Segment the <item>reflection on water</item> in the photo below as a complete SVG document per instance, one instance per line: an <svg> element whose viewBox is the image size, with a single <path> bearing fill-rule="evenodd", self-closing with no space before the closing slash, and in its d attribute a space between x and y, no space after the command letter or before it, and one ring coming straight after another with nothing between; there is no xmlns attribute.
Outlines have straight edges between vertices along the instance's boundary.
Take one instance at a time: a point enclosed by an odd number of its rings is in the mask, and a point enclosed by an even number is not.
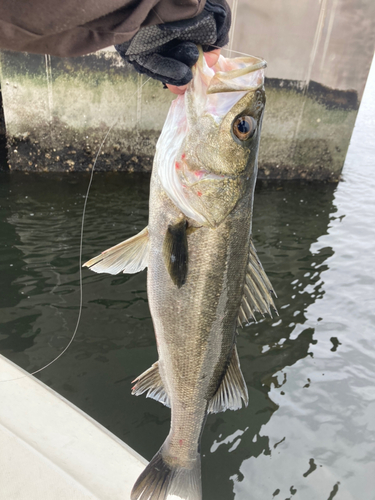
<svg viewBox="0 0 375 500"><path fill-rule="evenodd" d="M340 478L351 472L332 467L336 455L342 453L337 443L344 432L345 413L333 390L332 382L343 380L341 354L344 344L337 319L332 323L324 308L312 308L323 301L326 291L324 275L333 252L331 246L318 243L338 218L334 202L334 185L303 185L290 182L286 184L262 184L257 187L253 231L259 256L278 294L279 317L264 319L242 330L237 341L243 372L249 388L250 404L245 410L209 416L202 442L204 500L291 498L298 492L304 500L335 498L334 488L341 488ZM77 266L81 211L88 177L13 175L0 178L1 220L0 224L2 281L0 352L29 371L38 369L56 356L68 342L77 320L79 297ZM84 309L77 338L67 353L38 377L92 416L147 458L151 458L169 431L169 410L152 400L130 396L130 382L153 363L157 357L153 330L147 302L145 271L137 275L103 276L84 270ZM145 176L127 176L116 174L96 174L88 206L84 238L84 260L138 232L147 224L149 178ZM357 433L355 446L365 446L366 437ZM327 332L324 347L317 351L321 338L317 331ZM325 375L329 381L328 387L321 383Z"/></svg>
<svg viewBox="0 0 375 500"><path fill-rule="evenodd" d="M202 442L204 500L293 500L373 500L375 488L375 393L374 300L375 270L374 249L375 233L374 162L375 154L369 124L375 129L375 99L366 103L368 115L355 133L344 173L346 181L338 185L264 184L257 186L253 229L255 246L278 295L279 318L264 319L242 330L238 338L238 350L250 397L249 408L209 416ZM2 291L0 295L0 352L29 371L35 370L51 361L69 341L77 321L79 298L78 251L81 213L88 176L24 175L0 175L0 260ZM136 275L104 276L84 270L84 309L76 340L64 356L37 376L100 422L149 460L164 440L169 430L169 410L153 400L130 396L130 382L153 363L157 356L146 291L146 271ZM84 238L84 260L139 231L147 224L149 177L113 174L95 174L87 215ZM371 90L375 93L375 72Z"/></svg>
<svg viewBox="0 0 375 500"><path fill-rule="evenodd" d="M278 429L276 436L271 436L264 432L264 428L284 402L273 397L272 389L277 389L281 397L285 397L284 387L288 379L286 368L307 357L312 357L311 346L317 343L314 333L315 325L307 325L307 309L316 301L323 297L324 289L321 273L327 269L326 261L333 253L332 248L327 247L311 253L311 245L322 235L326 234L329 223L336 216L333 204L334 187L330 185L302 185L289 183L279 186L271 185L258 187L256 195L254 227L254 240L261 260L278 294L277 304L280 315L272 320L264 319L244 329L238 339L241 366L249 388L250 403L247 409L231 414L220 414L209 418L206 433L203 438L203 452L208 460L204 461L205 489L206 498L234 498L233 483L237 498L246 499L252 492L254 499L269 498L281 487L289 486L284 482L272 481L272 466L267 475L261 474L259 491L254 491L254 478L249 479L254 473L253 460L261 457L269 462L285 445L285 434L282 428ZM300 386L305 386L303 398L308 398L309 379L299 380ZM212 469L212 459L209 454L214 455L214 473ZM306 458L306 472L310 456ZM257 474L262 473L258 466ZM275 487L268 488L274 482Z"/></svg>

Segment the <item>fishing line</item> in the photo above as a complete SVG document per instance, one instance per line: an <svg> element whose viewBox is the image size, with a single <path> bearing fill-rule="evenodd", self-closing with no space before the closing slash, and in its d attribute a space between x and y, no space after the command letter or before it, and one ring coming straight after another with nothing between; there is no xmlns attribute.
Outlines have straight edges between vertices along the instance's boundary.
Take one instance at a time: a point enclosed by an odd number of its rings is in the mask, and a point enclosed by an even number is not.
<svg viewBox="0 0 375 500"><path fill-rule="evenodd" d="M82 269L82 258L83 242L84 226L87 203L93 179L94 170L100 153L108 136L120 118L120 113L107 131L98 149L91 171L89 182L86 193L83 208L81 225L79 255L79 273L80 295L80 299L79 310L76 325L71 338L65 348L50 362L37 370L17 378L5 380L0 380L0 382L8 382L18 380L38 373L50 366L55 362L68 350L75 338L77 333L81 318L83 306L83 292ZM148 78L130 97L125 103L125 105L129 103L134 96L138 94L143 87L152 78Z"/></svg>
<svg viewBox="0 0 375 500"><path fill-rule="evenodd" d="M80 295L80 299L79 310L76 325L71 338L65 348L50 362L41 368L25 375L12 379L4 380L0 380L0 382L8 382L24 378L30 375L34 375L46 369L58 360L68 350L75 338L78 330L81 318L83 306L83 293L82 270L82 258L83 240L85 216L88 199L93 179L94 172L97 162L100 153L108 136L120 118L120 114L107 131L100 145L95 158L91 172L88 186L85 197L83 209L81 226L80 237L79 260L79 273ZM246 56L250 56L250 55L230 48L220 47L213 45L213 47ZM137 90L134 94L132 94L126 103L130 102L133 97L138 94L142 87L152 78L148 78Z"/></svg>

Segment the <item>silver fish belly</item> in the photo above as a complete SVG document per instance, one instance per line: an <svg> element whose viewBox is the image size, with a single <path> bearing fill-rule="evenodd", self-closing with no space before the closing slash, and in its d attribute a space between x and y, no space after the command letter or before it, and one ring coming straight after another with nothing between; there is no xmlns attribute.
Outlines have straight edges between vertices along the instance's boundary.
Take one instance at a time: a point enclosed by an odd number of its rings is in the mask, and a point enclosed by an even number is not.
<svg viewBox="0 0 375 500"><path fill-rule="evenodd" d="M249 245L251 212L248 207L239 206L217 229L201 228L188 236L189 262L186 283L179 289L172 283L161 253L165 233L169 225L180 218L182 213L163 195L160 185L156 179L152 184L151 199L154 209L149 223L150 245L148 284L149 300L158 346L160 375L169 398L172 411L171 431L168 438L168 459L178 460L182 463L197 459L199 440L210 403L222 381L230 363L234 346L238 313L241 302ZM240 373L242 385L241 397L247 402L246 387ZM233 401L233 405L241 406L240 401ZM249 205L249 199L243 203Z"/></svg>

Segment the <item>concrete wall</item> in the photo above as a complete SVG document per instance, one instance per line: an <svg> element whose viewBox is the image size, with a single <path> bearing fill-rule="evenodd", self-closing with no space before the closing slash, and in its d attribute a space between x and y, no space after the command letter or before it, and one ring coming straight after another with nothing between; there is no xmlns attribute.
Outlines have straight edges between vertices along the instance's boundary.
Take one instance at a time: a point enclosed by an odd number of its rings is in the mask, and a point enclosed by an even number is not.
<svg viewBox="0 0 375 500"><path fill-rule="evenodd" d="M375 44L375 2L371 0L283 0L232 0L233 24L230 43L225 55L235 57L238 51L263 56L268 61L267 80L267 106L262 135L260 158L260 177L271 178L338 180L343 163L371 62ZM97 168L105 170L151 170L154 147L173 96L162 88L160 83L150 80L143 86L147 79L134 72L110 49L89 56L69 59L5 52L0 55L1 70L0 74L8 139L9 164L11 169L34 170L90 170L99 145L109 127L113 127L105 142Z"/></svg>
<svg viewBox="0 0 375 500"><path fill-rule="evenodd" d="M267 73L268 77L297 80L306 84L311 80L335 89L355 89L361 99L375 47L375 0L232 0L232 10L236 11L235 21L232 27L232 48L244 52L253 52L265 58L269 64Z"/></svg>
<svg viewBox="0 0 375 500"><path fill-rule="evenodd" d="M124 64L115 51L102 51L96 54L77 58L66 59L30 54L3 52L1 56L4 108L8 140L9 168L48 171L78 171L90 169L100 144L111 126L113 127L105 142L97 169L134 170L151 168L155 144L173 96L157 82L150 79L143 88L141 84L147 80L133 71L131 67Z"/></svg>

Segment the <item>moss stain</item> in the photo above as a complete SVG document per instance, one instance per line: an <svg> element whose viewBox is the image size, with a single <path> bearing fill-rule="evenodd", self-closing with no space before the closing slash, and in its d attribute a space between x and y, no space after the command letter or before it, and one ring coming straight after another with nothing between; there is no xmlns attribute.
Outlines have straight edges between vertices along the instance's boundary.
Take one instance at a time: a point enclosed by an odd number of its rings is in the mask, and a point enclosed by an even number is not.
<svg viewBox="0 0 375 500"><path fill-rule="evenodd" d="M98 161L97 170L147 171L151 169L155 145L173 96L157 82L150 80L141 90L142 98L138 99L139 78L130 68L121 62L115 53L107 52L71 59L51 58L52 94L48 95L45 64L43 56L3 52L0 56L2 68L2 82L10 166L11 170L42 171L84 171L90 169L99 146L109 127L113 125ZM267 103L262 133L259 162L259 178L338 181L358 109L356 92L329 89L312 81L307 92L303 91L300 82L271 79L266 81Z"/></svg>

